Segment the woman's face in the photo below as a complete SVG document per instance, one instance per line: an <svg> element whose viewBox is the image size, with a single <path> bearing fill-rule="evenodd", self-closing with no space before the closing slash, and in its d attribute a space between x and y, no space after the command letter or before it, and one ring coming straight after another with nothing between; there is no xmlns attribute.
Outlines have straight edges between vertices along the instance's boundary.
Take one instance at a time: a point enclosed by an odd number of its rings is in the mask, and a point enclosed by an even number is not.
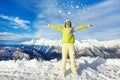
<svg viewBox="0 0 120 80"><path fill-rule="evenodd" d="M66 24L66 28L70 28L70 25L68 24Z"/></svg>

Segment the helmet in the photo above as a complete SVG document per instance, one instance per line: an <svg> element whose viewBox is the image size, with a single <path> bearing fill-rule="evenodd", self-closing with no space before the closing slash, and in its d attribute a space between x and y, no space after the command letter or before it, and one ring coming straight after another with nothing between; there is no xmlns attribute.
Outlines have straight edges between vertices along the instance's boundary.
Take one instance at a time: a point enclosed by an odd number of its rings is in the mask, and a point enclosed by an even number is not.
<svg viewBox="0 0 120 80"><path fill-rule="evenodd" d="M70 28L72 24L70 20L65 20L65 28L67 23L67 25L70 25Z"/></svg>

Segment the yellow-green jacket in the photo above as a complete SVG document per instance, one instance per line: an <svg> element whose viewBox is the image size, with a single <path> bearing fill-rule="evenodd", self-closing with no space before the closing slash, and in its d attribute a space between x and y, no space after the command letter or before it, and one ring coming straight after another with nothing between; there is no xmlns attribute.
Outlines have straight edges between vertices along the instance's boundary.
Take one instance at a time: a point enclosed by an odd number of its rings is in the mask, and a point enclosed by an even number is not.
<svg viewBox="0 0 120 80"><path fill-rule="evenodd" d="M67 28L59 26L52 24L50 24L50 27L53 28L62 32L62 43L74 43L75 41L74 34L73 33L78 30L83 30L81 29L90 28L88 27L90 26L86 25L79 26L75 28Z"/></svg>

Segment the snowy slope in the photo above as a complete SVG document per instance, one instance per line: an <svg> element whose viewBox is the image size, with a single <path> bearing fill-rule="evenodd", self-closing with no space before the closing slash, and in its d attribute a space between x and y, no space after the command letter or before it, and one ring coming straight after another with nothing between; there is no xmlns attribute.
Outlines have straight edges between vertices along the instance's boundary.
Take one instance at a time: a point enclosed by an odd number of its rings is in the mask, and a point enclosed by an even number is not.
<svg viewBox="0 0 120 80"><path fill-rule="evenodd" d="M34 59L32 60L27 61L25 60L18 60L15 62L14 60L6 61L0 61L0 80L120 80L120 59L104 59L99 57L95 58L86 57L82 57L76 60L78 71L77 75L72 74L69 67L69 61L68 59L67 66L66 77L63 76L59 69L59 68L61 64L61 60L59 61L55 60L49 61L38 61Z"/></svg>

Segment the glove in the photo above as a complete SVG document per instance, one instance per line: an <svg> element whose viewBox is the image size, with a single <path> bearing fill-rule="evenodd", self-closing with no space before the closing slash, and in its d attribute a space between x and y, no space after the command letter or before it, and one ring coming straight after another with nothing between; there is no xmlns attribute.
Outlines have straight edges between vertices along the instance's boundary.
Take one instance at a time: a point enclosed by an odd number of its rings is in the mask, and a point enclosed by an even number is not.
<svg viewBox="0 0 120 80"><path fill-rule="evenodd" d="M93 24L91 24L87 25L91 28L93 27Z"/></svg>
<svg viewBox="0 0 120 80"><path fill-rule="evenodd" d="M50 27L50 24L45 24L45 26Z"/></svg>
<svg viewBox="0 0 120 80"><path fill-rule="evenodd" d="M48 27L50 27L50 24L45 24L46 29Z"/></svg>

